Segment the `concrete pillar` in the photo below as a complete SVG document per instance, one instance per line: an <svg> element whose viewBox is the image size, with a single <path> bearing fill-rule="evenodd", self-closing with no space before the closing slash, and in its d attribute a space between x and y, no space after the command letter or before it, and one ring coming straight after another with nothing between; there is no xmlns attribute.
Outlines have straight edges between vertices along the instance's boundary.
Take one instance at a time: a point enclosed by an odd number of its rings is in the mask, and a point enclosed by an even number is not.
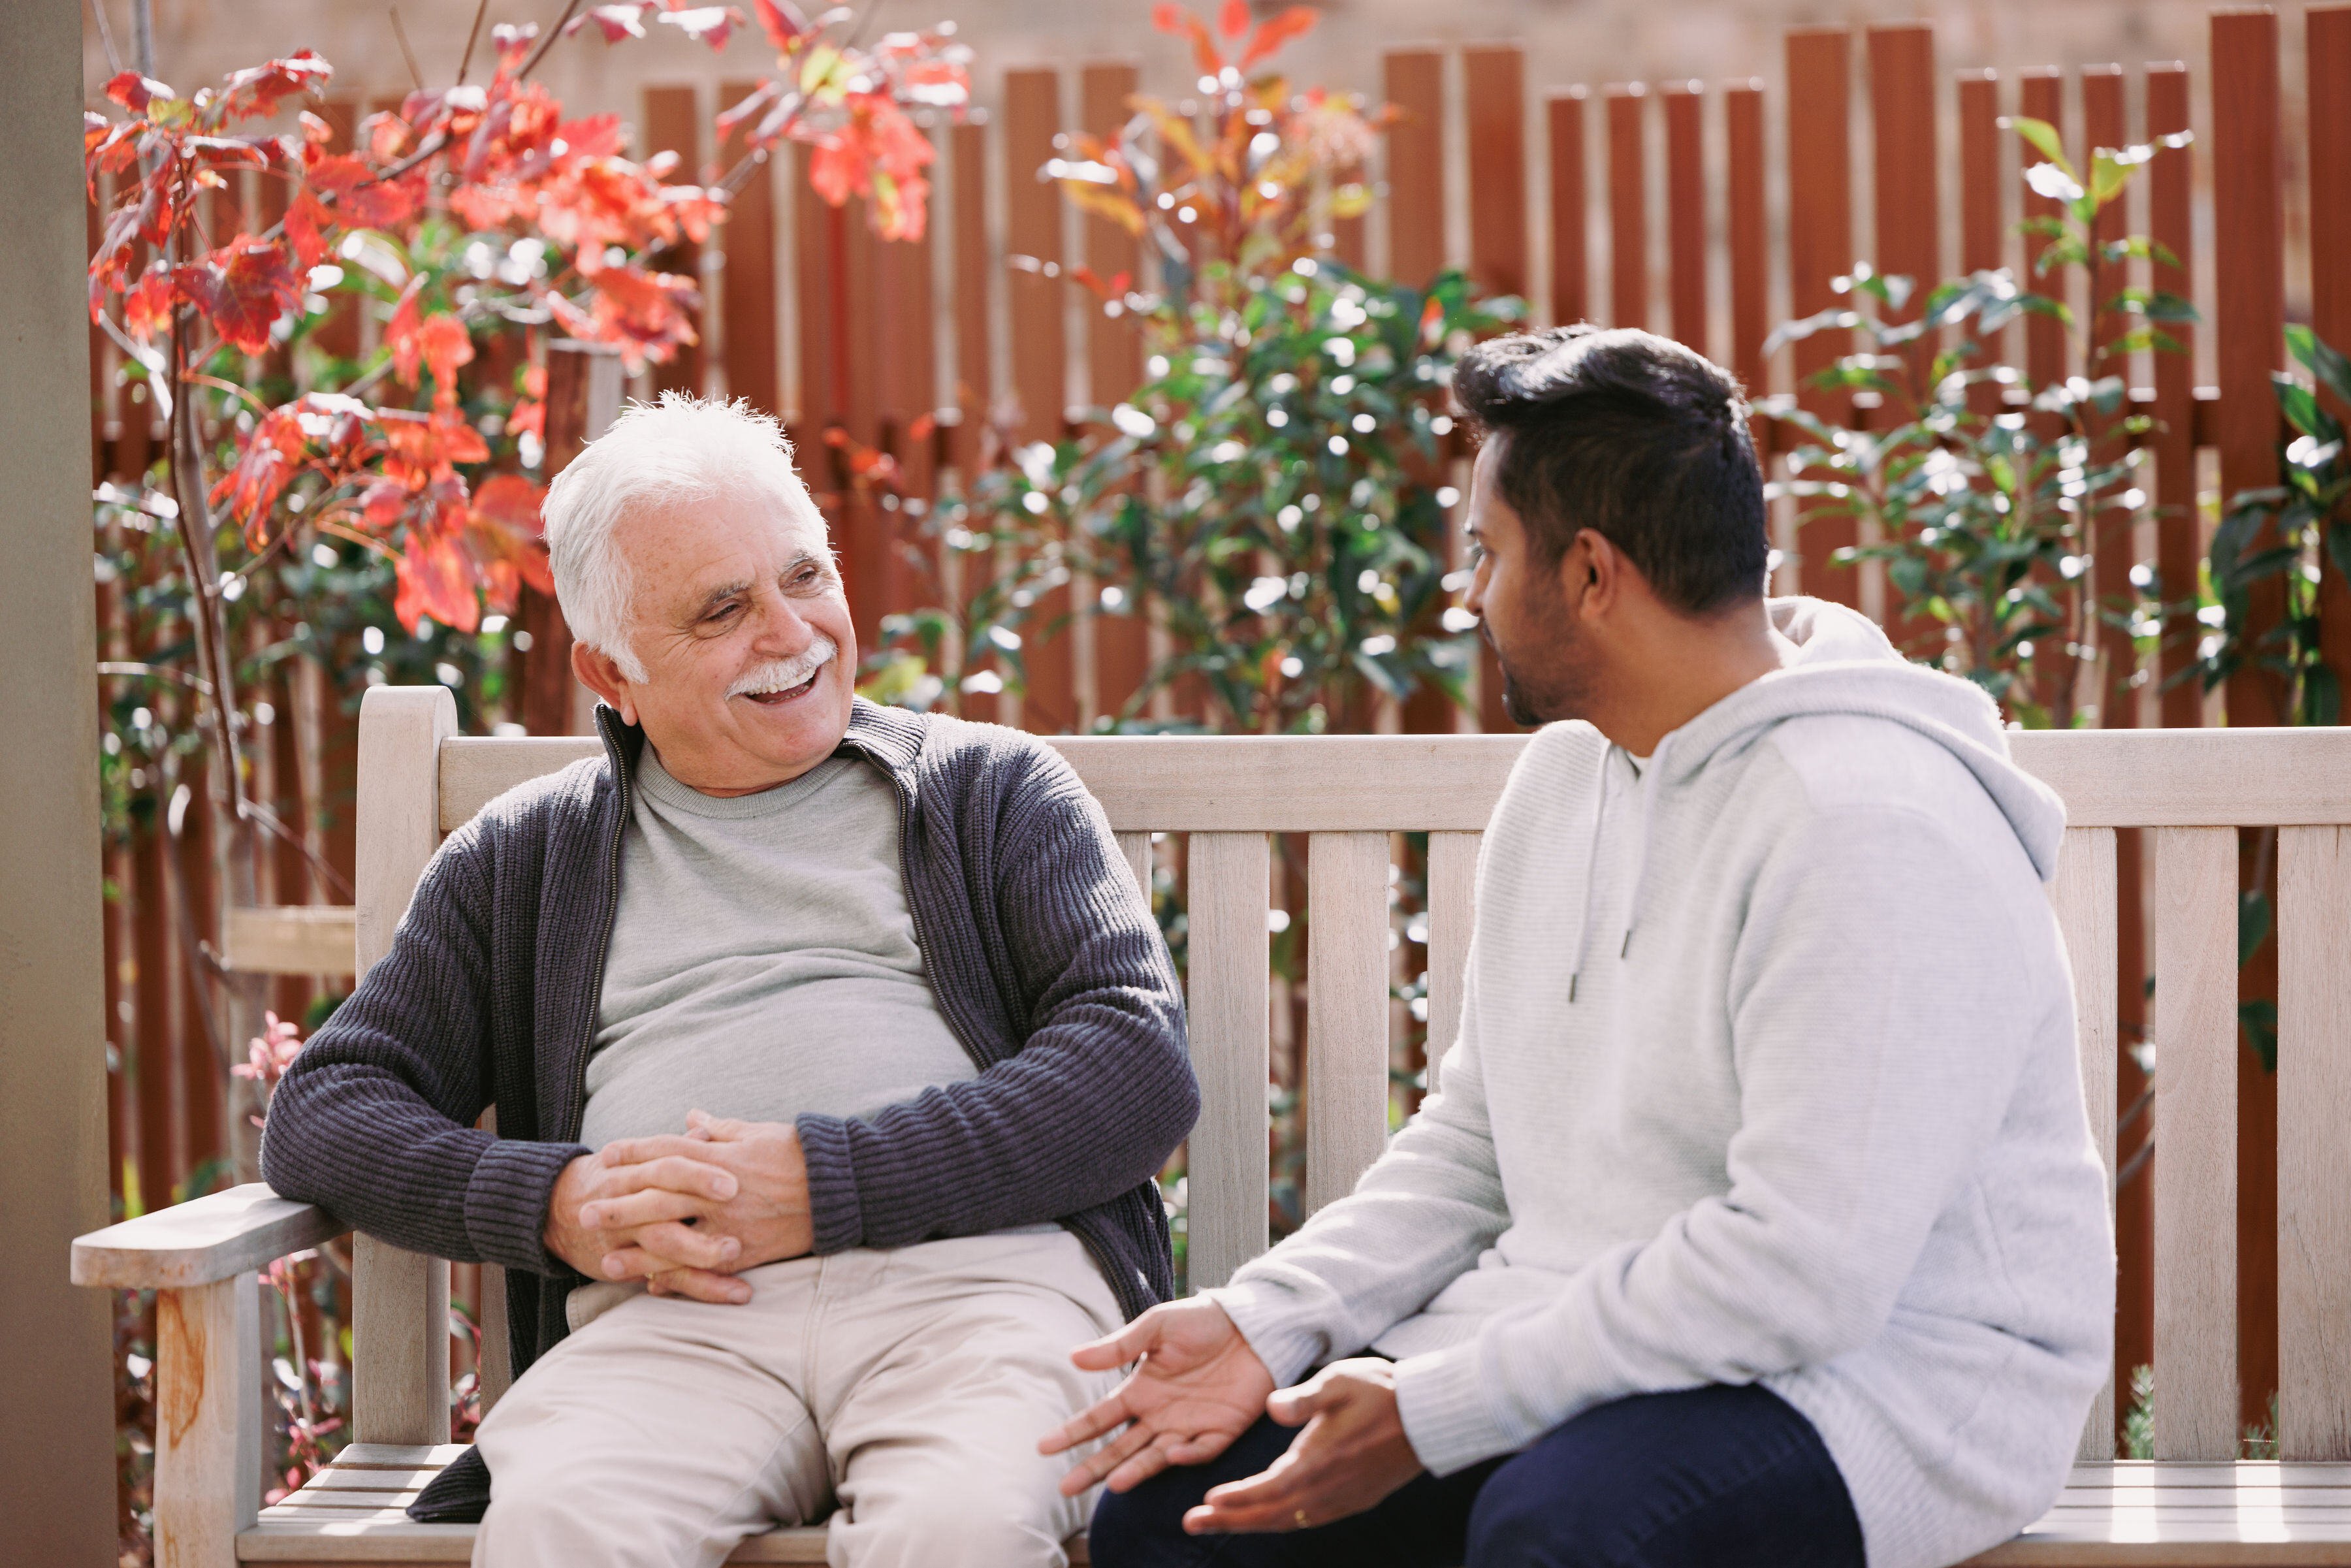
<svg viewBox="0 0 2351 1568"><path fill-rule="evenodd" d="M69 1239L109 1220L95 657L84 211L80 151L82 8L68 0L10 6L0 41L0 208L9 228L0 260L0 1215L6 1216L7 1256L0 1275L0 1531L9 1562L95 1568L115 1562L110 1326L106 1294L68 1283Z"/></svg>

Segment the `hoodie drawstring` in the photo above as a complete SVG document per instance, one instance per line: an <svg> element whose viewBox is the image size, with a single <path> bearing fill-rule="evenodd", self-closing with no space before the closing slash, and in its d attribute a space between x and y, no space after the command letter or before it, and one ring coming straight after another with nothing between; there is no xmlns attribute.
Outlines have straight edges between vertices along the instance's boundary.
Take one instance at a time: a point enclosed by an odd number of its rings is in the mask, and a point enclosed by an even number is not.
<svg viewBox="0 0 2351 1568"><path fill-rule="evenodd" d="M1656 815L1655 795L1658 787L1656 779L1665 766L1673 737L1669 736L1662 739L1652 755L1647 767L1640 770L1641 820L1632 893L1627 906L1626 922L1620 944L1619 960L1628 956L1630 942L1641 914L1651 855L1651 841Z"/></svg>
<svg viewBox="0 0 2351 1568"><path fill-rule="evenodd" d="M1582 973L1588 956L1596 904L1596 874L1610 789L1610 763L1616 747L1612 744L1604 747L1599 759L1592 832L1586 859L1584 900L1578 929L1568 999L1571 1006L1576 1002ZM1641 817L1633 885L1618 953L1620 961L1629 956L1630 939L1638 922L1645 893L1656 811L1654 808L1655 774L1664 760L1666 744L1660 745L1646 768L1640 769Z"/></svg>

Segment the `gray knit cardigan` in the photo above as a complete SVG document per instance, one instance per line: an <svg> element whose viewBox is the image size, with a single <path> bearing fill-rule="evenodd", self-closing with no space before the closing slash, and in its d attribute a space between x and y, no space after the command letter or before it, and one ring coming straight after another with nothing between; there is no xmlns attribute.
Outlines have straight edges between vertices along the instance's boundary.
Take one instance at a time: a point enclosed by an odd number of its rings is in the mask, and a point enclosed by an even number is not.
<svg viewBox="0 0 2351 1568"><path fill-rule="evenodd" d="M817 1253L882 1248L1057 1219L1082 1239L1130 1317L1173 1292L1169 1235L1155 1175L1191 1128L1199 1106L1173 963L1099 808L1059 754L1020 732L858 702L841 749L862 756L893 779L901 803L901 859L917 937L943 1016L982 1071L861 1120L804 1114L796 1124L807 1160ZM507 791L450 837L428 866L389 952L301 1051L275 1092L262 1146L263 1176L281 1196L319 1204L361 1231L411 1250L508 1268L508 1333L517 1375L566 1333L564 1297L584 1278L544 1249L545 1211L557 1174L586 1147L577 1142L641 731L598 709L605 753ZM488 1475L469 1452L410 1511L439 1521L479 1517ZM494 1104L496 1133L473 1125Z"/></svg>

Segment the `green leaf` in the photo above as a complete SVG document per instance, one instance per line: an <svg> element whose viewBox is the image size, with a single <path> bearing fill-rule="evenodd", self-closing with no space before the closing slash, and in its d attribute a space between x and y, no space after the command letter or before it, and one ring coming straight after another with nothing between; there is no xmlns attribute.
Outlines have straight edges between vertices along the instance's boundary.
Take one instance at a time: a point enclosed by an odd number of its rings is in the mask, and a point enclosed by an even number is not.
<svg viewBox="0 0 2351 1568"><path fill-rule="evenodd" d="M2039 294L2025 294L2019 297L2016 303L2020 308L2030 313L2053 317L2070 328L2074 324L2074 316L2069 306L2061 300Z"/></svg>
<svg viewBox="0 0 2351 1568"><path fill-rule="evenodd" d="M2062 169L2070 176L2073 171L2064 153L2062 138L2054 126L2045 120L2025 116L2004 117L1998 122L2001 128L2012 130L2036 149L2049 161Z"/></svg>
<svg viewBox="0 0 2351 1568"><path fill-rule="evenodd" d="M2125 188L2135 172L2136 162L2122 161L2107 149L2094 150L2088 195L2102 208Z"/></svg>
<svg viewBox="0 0 2351 1568"><path fill-rule="evenodd" d="M2338 424L2321 409L2314 393L2284 372L2272 371L2274 393L2283 413L2296 431L2325 442L2338 441L2343 434Z"/></svg>
<svg viewBox="0 0 2351 1568"><path fill-rule="evenodd" d="M2317 382L2346 405L2351 405L2351 360L2318 337L2307 324L2293 323L2286 328L2287 341L2294 357L2310 370Z"/></svg>
<svg viewBox="0 0 2351 1568"><path fill-rule="evenodd" d="M1809 317L1781 325L1767 337L1762 352L1767 358L1787 343L1806 339L1823 330L1852 328L1860 324L1861 319L1857 313L1841 307L1834 307Z"/></svg>
<svg viewBox="0 0 2351 1568"><path fill-rule="evenodd" d="M2043 247L2032 260L2033 276L2042 277L2061 266L2086 266L2089 259L2085 246L2078 236L2069 232Z"/></svg>

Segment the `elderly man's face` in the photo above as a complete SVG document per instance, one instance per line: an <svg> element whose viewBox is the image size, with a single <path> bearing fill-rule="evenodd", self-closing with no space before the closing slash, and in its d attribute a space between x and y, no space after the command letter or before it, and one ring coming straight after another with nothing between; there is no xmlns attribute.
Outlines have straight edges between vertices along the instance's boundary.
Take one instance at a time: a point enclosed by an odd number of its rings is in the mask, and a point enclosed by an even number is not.
<svg viewBox="0 0 2351 1568"><path fill-rule="evenodd" d="M747 487L710 502L625 517L613 538L628 563L632 583L632 645L647 668L647 681L629 682L611 659L588 649L578 662L581 677L628 720L642 725L665 768L683 782L710 794L735 795L769 789L809 770L831 754L847 728L852 702L856 639L842 585L822 538L795 520L772 498Z"/></svg>

